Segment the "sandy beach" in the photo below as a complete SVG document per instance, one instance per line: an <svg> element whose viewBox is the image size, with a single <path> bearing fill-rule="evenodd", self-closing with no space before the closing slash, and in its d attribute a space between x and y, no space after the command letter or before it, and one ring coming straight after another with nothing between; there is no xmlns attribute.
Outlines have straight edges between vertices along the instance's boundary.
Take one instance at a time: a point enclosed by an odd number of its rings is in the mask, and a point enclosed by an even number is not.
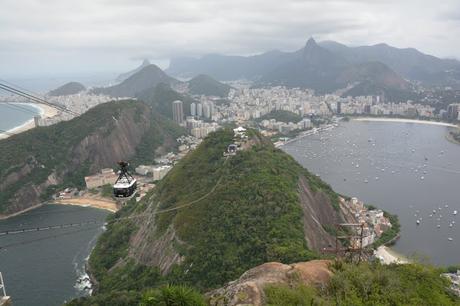
<svg viewBox="0 0 460 306"><path fill-rule="evenodd" d="M108 199L103 199L85 198L81 197L83 198L77 198L61 199L53 201L52 204L72 205L86 207L90 207L107 210L111 212L115 212L119 210L118 209L116 202Z"/></svg>
<svg viewBox="0 0 460 306"><path fill-rule="evenodd" d="M50 118L55 116L59 113L58 112L57 110L49 106L42 104L34 104L35 108L36 106L40 111L40 116L43 118ZM13 128L7 131L9 133L14 134L18 134L33 128L35 127L34 119L30 119L21 125ZM10 137L11 135L5 133L1 133L0 135L0 139L4 139ZM21 103L16 103L19 104Z"/></svg>
<svg viewBox="0 0 460 306"><path fill-rule="evenodd" d="M390 118L379 118L369 117L366 117L362 118L354 118L351 120L357 121L378 122L391 122L408 123L425 124L442 126L451 127L457 127L459 126L453 124L442 122L431 121L423 120L410 119Z"/></svg>
<svg viewBox="0 0 460 306"><path fill-rule="evenodd" d="M384 246L381 246L377 248L376 252L376 256L380 259L383 264L393 264L391 263L404 264L409 263L409 260L403 256L397 253L388 247Z"/></svg>

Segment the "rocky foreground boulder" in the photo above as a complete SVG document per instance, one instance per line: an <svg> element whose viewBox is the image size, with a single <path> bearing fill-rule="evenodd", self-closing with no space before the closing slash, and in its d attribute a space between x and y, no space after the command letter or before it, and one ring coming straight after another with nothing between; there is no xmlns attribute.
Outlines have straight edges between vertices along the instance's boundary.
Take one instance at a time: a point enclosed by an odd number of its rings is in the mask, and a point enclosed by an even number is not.
<svg viewBox="0 0 460 306"><path fill-rule="evenodd" d="M264 305L264 287L271 284L290 285L309 285L317 287L323 287L328 283L332 275L332 271L328 268L332 261L326 260L313 260L306 262L302 262L289 265L276 262L272 262L263 264L247 271L237 280L230 282L223 287L212 291L207 294L211 306L237 306L248 305L259 306Z"/></svg>

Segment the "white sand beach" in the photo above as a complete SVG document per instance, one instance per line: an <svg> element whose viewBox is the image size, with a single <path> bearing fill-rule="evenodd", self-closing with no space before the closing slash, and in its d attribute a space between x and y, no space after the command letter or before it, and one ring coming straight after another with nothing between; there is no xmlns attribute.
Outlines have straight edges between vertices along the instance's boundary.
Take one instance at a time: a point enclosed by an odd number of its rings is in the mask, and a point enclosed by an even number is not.
<svg viewBox="0 0 460 306"><path fill-rule="evenodd" d="M0 133L0 139L4 139L10 137L12 133L13 134L18 134L33 128L35 127L34 119L30 119L21 125L13 128L7 131L9 133ZM59 113L58 112L57 110L49 106L42 104L34 104L34 106L38 108L40 111L40 116L43 118L50 118L55 116Z"/></svg>
<svg viewBox="0 0 460 306"><path fill-rule="evenodd" d="M409 260L403 256L397 253L388 247L384 246L381 246L377 248L376 252L376 256L380 259L383 264L390 264L394 263L403 264L409 263Z"/></svg>

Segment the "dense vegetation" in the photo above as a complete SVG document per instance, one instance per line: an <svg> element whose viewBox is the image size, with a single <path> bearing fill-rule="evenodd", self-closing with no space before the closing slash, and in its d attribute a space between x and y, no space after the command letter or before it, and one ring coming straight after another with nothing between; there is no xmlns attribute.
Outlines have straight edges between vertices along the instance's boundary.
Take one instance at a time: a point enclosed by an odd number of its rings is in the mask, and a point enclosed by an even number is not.
<svg viewBox="0 0 460 306"><path fill-rule="evenodd" d="M11 196L22 187L29 184L39 184L45 181L54 170L58 172L64 171L69 165L73 147L87 136L99 130L102 134L109 133L113 128L114 118L118 119L122 112L128 109L133 109L137 112L141 112L146 108L140 103L121 101L99 105L83 115L72 120L63 122L47 127L39 127L0 141L0 180L4 181L5 177L17 171L27 163L35 169L22 180L10 185L0 193L0 212L4 210ZM80 188L84 186L84 176L89 174L90 164L83 163L74 171L65 176L63 184L67 187L76 187ZM48 193L43 194L41 198L46 199L53 190L50 189Z"/></svg>
<svg viewBox="0 0 460 306"><path fill-rule="evenodd" d="M348 305L352 306L395 305L460 305L460 301L448 292L449 282L440 276L441 270L433 267L418 264L396 265L385 266L378 263L363 263L359 265L343 264L336 265L333 276L329 284L322 290L300 285L298 287L270 286L265 289L267 297L267 305L289 306L316 305Z"/></svg>
<svg viewBox="0 0 460 306"><path fill-rule="evenodd" d="M173 121L158 113L155 108L152 114L152 117L150 127L143 136L139 145L137 146L135 155L130 159L130 163L133 168L141 164L153 164L156 156L157 158L156 150L161 147L165 149L165 153L174 147L176 143L175 140L182 135L186 134L185 129L181 127Z"/></svg>
<svg viewBox="0 0 460 306"><path fill-rule="evenodd" d="M53 96L60 96L71 95L76 94L82 91L86 90L85 86L80 83L76 82L69 82L49 92L48 95Z"/></svg>
<svg viewBox="0 0 460 306"><path fill-rule="evenodd" d="M301 167L293 158L274 147L256 132L250 133L255 145L250 149L241 152L227 160L223 155L228 144L233 142L233 131L222 130L212 134L194 151L183 159L160 183L151 199L133 205L132 210L141 211L150 203L161 203L159 210L182 206L194 200L207 196L191 206L157 216L155 237L159 237L172 224L178 236L188 247L174 246L185 257L185 261L164 277L160 277L156 268L140 266L129 260L119 260L126 257L130 233L136 232L136 223L124 221L111 224L101 238L91 257L90 264L100 282L100 291L117 290L130 290L162 285L168 283L192 285L202 290L218 286L237 277L250 268L268 261L278 261L288 263L308 260L318 256L309 250L304 237L302 216L297 185L300 174L306 177L313 191L321 191L329 196L333 205L338 205L337 196L328 185ZM128 213L126 209L116 215L115 219Z"/></svg>
<svg viewBox="0 0 460 306"><path fill-rule="evenodd" d="M180 164L163 181L158 199L162 209L183 205L206 194L218 183L214 193L190 207L159 216L160 231L172 223L180 239L195 247L184 250L186 258L182 266L189 271L183 274L181 280L203 288L218 286L237 277L247 269L268 261L291 262L312 259L315 255L308 250L304 237L302 217L297 186L299 176L305 170L289 156L267 143L260 143L226 161L221 154L232 140L232 132L225 130L216 133ZM324 187L318 184L317 188Z"/></svg>
<svg viewBox="0 0 460 306"><path fill-rule="evenodd" d="M299 122L302 118L301 116L292 112L283 110L275 110L265 115L260 117L257 121L267 120L274 119L277 121L288 123L291 122L295 123Z"/></svg>
<svg viewBox="0 0 460 306"><path fill-rule="evenodd" d="M156 86L145 90L137 94L136 97L141 100L150 105L159 113L165 116L170 119L174 118L173 117L172 110L172 102L179 100L183 102L183 111L185 116L189 116L191 108L190 107L191 103L197 102L190 97L186 95L181 94L172 89L168 84L161 83Z"/></svg>
<svg viewBox="0 0 460 306"><path fill-rule="evenodd" d="M227 97L229 92L231 88L230 86L223 83L219 82L207 75L198 75L190 80L188 83L190 93L194 95L205 95L210 96Z"/></svg>
<svg viewBox="0 0 460 306"><path fill-rule="evenodd" d="M0 141L0 180L4 182L6 177L17 172L27 164L33 169L30 174L13 184L9 184L6 189L0 192L0 212L5 210L11 197L21 188L25 186L38 185L46 181L51 173L67 173L60 184L50 186L41 196L41 200L46 200L58 190L67 187L85 188L84 176L89 175L92 164L89 157L80 164L71 164L75 158L73 150L84 138L96 132L103 137L109 135L114 128L115 120L119 118L122 112L131 111L136 122L141 120L141 115L149 109L144 103L129 100L102 104L90 110L79 117L50 126L44 127L39 127ZM184 129L160 114L154 109L151 113L149 129L143 134L141 142L131 160L133 166L143 163L153 163L157 149L161 146L168 150L175 146L175 139L185 133Z"/></svg>
<svg viewBox="0 0 460 306"><path fill-rule="evenodd" d="M76 299L67 304L69 306L126 306L130 305L151 306L205 306L206 304L204 296L192 288L183 286L176 286L166 285L161 287L147 290L144 290L144 292L131 290L132 291L114 291L107 293L99 294L95 296Z"/></svg>
<svg viewBox="0 0 460 306"><path fill-rule="evenodd" d="M397 215L393 215L386 212L384 212L384 216L388 218L389 218L390 222L392 225L392 227L382 233L381 237L373 243L373 247L378 247L378 246L390 243L394 243L400 232L400 224Z"/></svg>
<svg viewBox="0 0 460 306"><path fill-rule="evenodd" d="M255 146L227 159L221 154L233 140L232 130L221 130L210 135L197 149L180 161L152 192L139 203L132 201L121 210L108 219L107 231L102 235L90 258L91 271L99 283L97 294L93 297L76 300L70 305L122 305L120 301L135 305L206 305L203 297L191 288L197 289L203 292L237 278L248 269L265 262L274 261L289 263L308 260L317 256L307 248L303 232L302 213L298 203L297 183L300 174L306 177L312 190L324 192L337 205L337 194L326 184L306 171L288 155L275 148L256 132L251 130L249 134ZM458 305L446 290L447 282L438 276L442 271L432 267L415 264L400 266L383 266L378 263L364 263L357 266L338 262L331 267L335 273L330 282L322 290L300 285L288 287L278 285L270 286L265 289L268 305ZM127 256L130 238L141 224L142 219L123 219L144 212L147 206L156 203L160 210L175 207L184 207L173 212L157 215L154 237L159 237L172 224L179 239L184 243L175 246L180 254L185 256L185 261L175 267L166 275L162 275L158 268L140 265ZM389 216L397 232L399 225L393 216ZM197 199L202 199L188 207L183 206Z"/></svg>

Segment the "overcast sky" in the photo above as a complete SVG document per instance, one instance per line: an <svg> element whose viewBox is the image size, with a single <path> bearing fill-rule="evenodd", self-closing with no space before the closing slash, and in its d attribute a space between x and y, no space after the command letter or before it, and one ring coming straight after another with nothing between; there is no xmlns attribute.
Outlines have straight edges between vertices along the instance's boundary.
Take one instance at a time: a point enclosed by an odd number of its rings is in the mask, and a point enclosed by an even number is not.
<svg viewBox="0 0 460 306"><path fill-rule="evenodd" d="M107 71L122 72L140 64L140 59L146 58L166 69L170 57L185 55L198 56L209 53L239 54L244 55L258 53L274 49L290 51L301 48L311 35L318 40L334 40L350 45L364 45L385 42L396 47L414 47L426 53L442 57L460 57L460 0L191 0L1 0L0 19L0 65L1 77L46 75L57 76Z"/></svg>

